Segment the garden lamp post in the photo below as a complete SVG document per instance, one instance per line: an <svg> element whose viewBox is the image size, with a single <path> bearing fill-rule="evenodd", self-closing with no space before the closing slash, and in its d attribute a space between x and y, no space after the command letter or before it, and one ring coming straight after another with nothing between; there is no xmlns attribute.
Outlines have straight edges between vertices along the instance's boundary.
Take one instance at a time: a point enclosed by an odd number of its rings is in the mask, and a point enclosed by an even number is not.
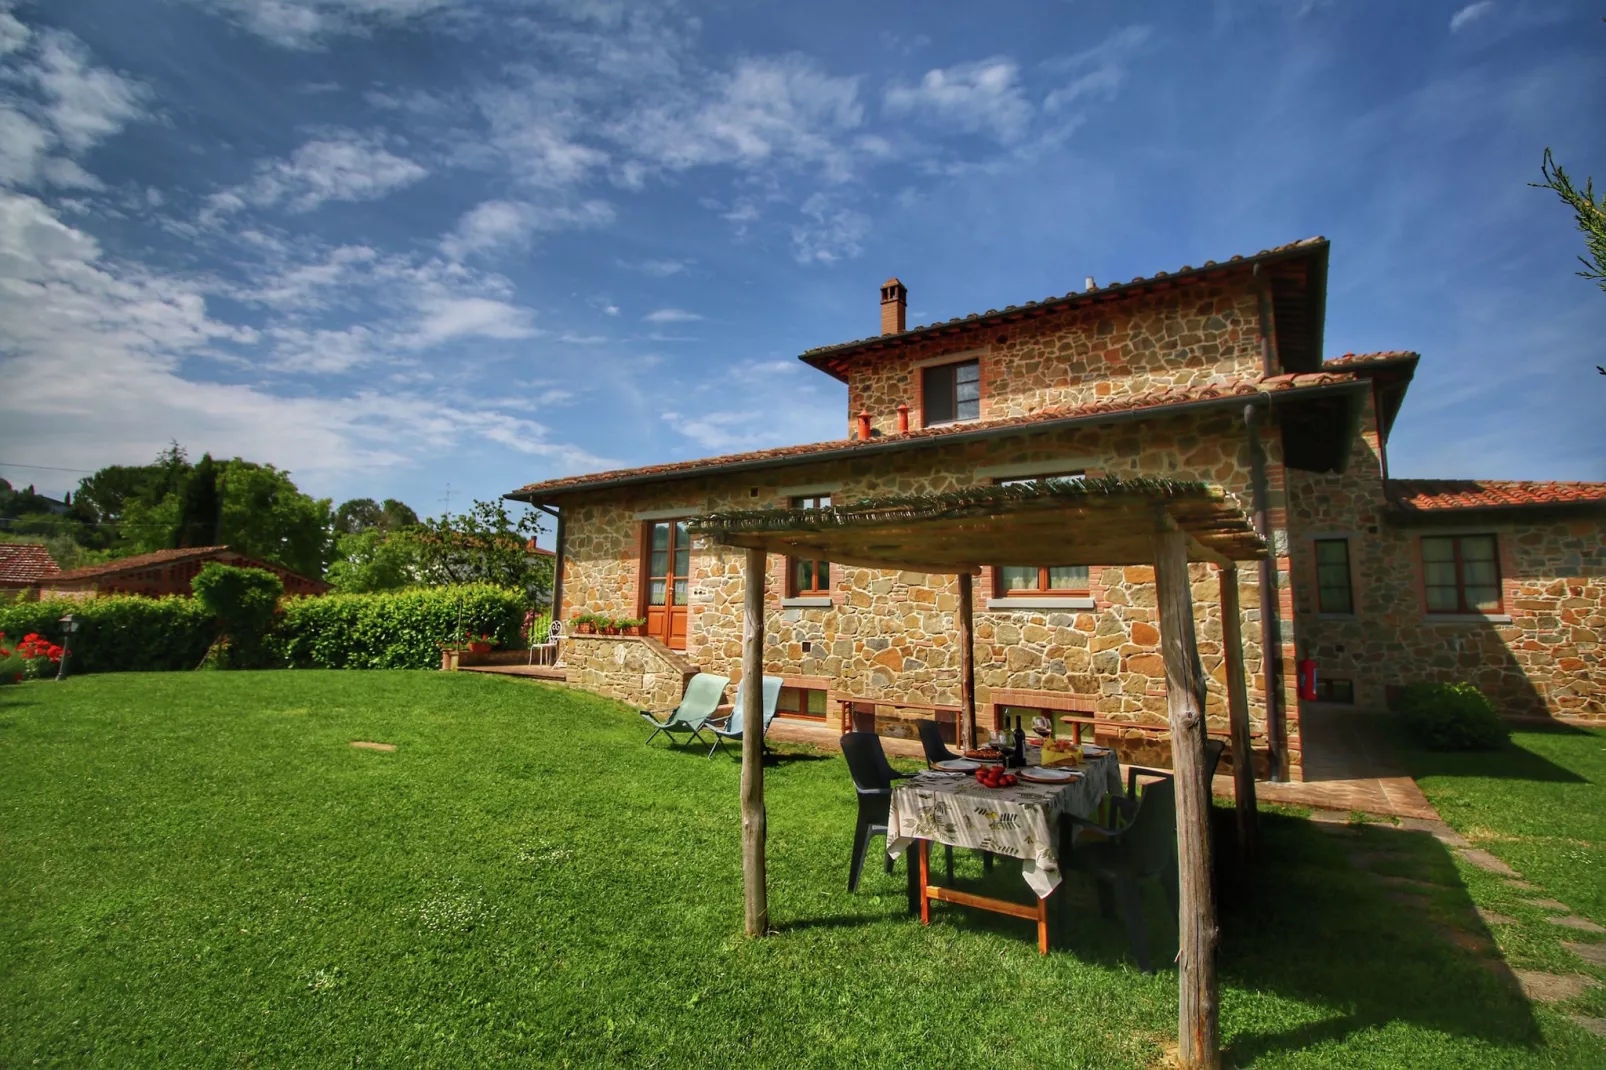
<svg viewBox="0 0 1606 1070"><path fill-rule="evenodd" d="M79 624L70 612L58 620L62 627L64 639L61 659L58 666L57 682L65 678L74 633L78 630Z"/></svg>

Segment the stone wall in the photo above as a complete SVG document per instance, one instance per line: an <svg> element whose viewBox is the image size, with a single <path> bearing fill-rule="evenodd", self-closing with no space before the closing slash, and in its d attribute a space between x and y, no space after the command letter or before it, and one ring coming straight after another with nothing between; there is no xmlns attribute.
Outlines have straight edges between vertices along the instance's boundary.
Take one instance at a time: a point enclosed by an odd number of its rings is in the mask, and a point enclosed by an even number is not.
<svg viewBox="0 0 1606 1070"><path fill-rule="evenodd" d="M563 640L562 663L567 672L567 683L627 703L637 708L661 712L678 706L686 683L698 669L683 657L653 640L644 638L589 635L576 635Z"/></svg>
<svg viewBox="0 0 1606 1070"><path fill-rule="evenodd" d="M1511 716L1560 716L1606 722L1606 662L1601 641L1606 635L1606 527L1600 520L1508 514L1479 520L1477 514L1452 515L1430 524L1404 522L1385 508L1382 458L1374 410L1368 408L1348 471L1341 476L1289 471L1289 520L1297 595L1294 606L1301 652L1316 660L1319 675L1352 681L1358 708L1383 708L1388 688L1418 681L1473 681ZM1420 538L1436 534L1494 534L1498 542L1504 613L1487 616L1447 617L1427 614L1422 584ZM1318 612L1314 541L1324 537L1349 539L1355 613L1339 617Z"/></svg>
<svg viewBox="0 0 1606 1070"><path fill-rule="evenodd" d="M1208 479L1248 501L1248 450L1239 414L1222 410L1098 428L1057 429L984 442L946 443L917 451L576 495L566 501L565 617L584 610L629 616L638 612L641 514L682 508L687 516L727 508L784 506L798 487L830 486L840 502L874 494L940 491L987 480L977 469L1038 464L1055 471L1068 459L1090 474ZM834 697L958 704L959 654L955 641L956 581L952 577L859 568L835 568L832 607L784 606L784 564L772 558L767 584L766 673L830 680ZM1060 609L989 610L990 575L977 584L975 663L979 722L987 726L994 689L1080 696L1098 717L1134 725L1165 726L1166 716L1152 570L1145 565L1092 568L1090 598L1085 605ZM743 553L694 542L686 657L709 671L740 675ZM1200 656L1209 679L1207 713L1212 731L1226 732L1226 713L1217 574L1209 565L1192 568ZM1253 567L1240 570L1246 669L1250 678L1252 718L1264 744L1258 584ZM1268 441L1273 470L1280 470L1277 441Z"/></svg>
<svg viewBox="0 0 1606 1070"><path fill-rule="evenodd" d="M897 428L897 405L909 405L911 427L922 427L920 374L924 361L978 358L981 383L981 419L987 420L1088 403L1170 387L1193 387L1259 377L1262 369L1258 300L1251 280L1242 279L1167 292L1098 307L1065 310L1047 318L1001 326L987 333L985 342L940 337L902 347L883 355L872 353L857 358L849 374L849 434L861 409L870 412L873 431L891 435Z"/></svg>

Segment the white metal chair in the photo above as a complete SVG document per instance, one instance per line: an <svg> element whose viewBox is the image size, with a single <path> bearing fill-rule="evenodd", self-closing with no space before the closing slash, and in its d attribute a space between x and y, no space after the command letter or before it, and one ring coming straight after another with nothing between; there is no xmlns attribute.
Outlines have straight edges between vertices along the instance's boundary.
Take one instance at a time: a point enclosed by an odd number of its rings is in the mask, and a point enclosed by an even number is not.
<svg viewBox="0 0 1606 1070"><path fill-rule="evenodd" d="M542 665L553 665L557 662L560 640L564 639L562 621L556 617L551 621L547 637L544 641L536 641L536 637L532 636L529 664L534 665L539 652Z"/></svg>

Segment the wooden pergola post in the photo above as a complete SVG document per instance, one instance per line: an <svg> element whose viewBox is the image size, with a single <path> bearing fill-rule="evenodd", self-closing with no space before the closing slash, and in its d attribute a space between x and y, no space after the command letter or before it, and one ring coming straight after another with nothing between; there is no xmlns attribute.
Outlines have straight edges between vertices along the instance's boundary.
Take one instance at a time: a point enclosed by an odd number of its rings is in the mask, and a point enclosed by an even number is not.
<svg viewBox="0 0 1606 1070"><path fill-rule="evenodd" d="M763 782L763 684L764 613L767 555L763 549L746 549L742 682L742 763L740 792L741 802L743 869L745 896L745 931L749 937L764 936L768 930L766 859L765 854L767 829Z"/></svg>
<svg viewBox="0 0 1606 1070"><path fill-rule="evenodd" d="M1216 965L1218 931L1212 884L1209 833L1210 793L1204 770L1205 729L1202 674L1199 670L1188 567L1188 534L1173 528L1157 532L1154 541L1156 586L1175 779L1179 882L1179 1064L1186 1068L1219 1068L1219 988Z"/></svg>
<svg viewBox="0 0 1606 1070"><path fill-rule="evenodd" d="M1228 695L1239 860L1247 861L1258 856L1258 820L1246 680L1244 669L1238 572L1235 563L1228 563L1219 569L1220 598L1224 663Z"/></svg>
<svg viewBox="0 0 1606 1070"><path fill-rule="evenodd" d="M959 737L962 749L973 749L976 745L976 720L974 674L974 617L973 576L968 572L960 572L958 576L957 636L960 649L960 716Z"/></svg>

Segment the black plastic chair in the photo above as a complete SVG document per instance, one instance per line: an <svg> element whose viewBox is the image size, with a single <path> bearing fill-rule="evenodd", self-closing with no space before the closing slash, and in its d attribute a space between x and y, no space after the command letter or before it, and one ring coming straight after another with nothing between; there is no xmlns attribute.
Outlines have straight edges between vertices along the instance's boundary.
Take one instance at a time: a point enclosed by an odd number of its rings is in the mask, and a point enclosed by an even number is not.
<svg viewBox="0 0 1606 1070"><path fill-rule="evenodd" d="M1176 847L1175 781L1169 775L1146 786L1132 820L1122 828L1105 828L1071 815L1065 815L1075 824L1095 829L1108 839L1078 847L1071 853L1071 864L1090 873L1096 880L1101 913L1108 918L1114 916L1112 897L1119 904L1140 969L1144 974L1154 973L1142 919L1140 882L1153 877L1159 878L1173 917L1177 915L1179 898Z"/></svg>
<svg viewBox="0 0 1606 1070"><path fill-rule="evenodd" d="M961 755L948 749L941 733L941 726L936 720L921 720L916 722L926 761L932 766L939 762L959 759Z"/></svg>
<svg viewBox="0 0 1606 1070"><path fill-rule="evenodd" d="M867 732L852 732L842 735L840 742L857 794L859 808L847 886L850 892L856 891L871 838L877 835L887 837L893 780L910 777L893 769L885 754L879 735ZM952 882L952 848L945 845L948 877ZM886 872L892 873L894 860L888 854L885 858ZM910 851L910 866L915 863Z"/></svg>
<svg viewBox="0 0 1606 1070"><path fill-rule="evenodd" d="M1170 771L1129 765L1127 773L1126 796L1122 799L1111 799L1116 811L1129 822L1136 810L1138 797L1137 782L1140 776L1169 780L1174 774ZM1207 796L1226 746L1226 742L1218 739L1207 739L1205 745L1205 782L1207 786Z"/></svg>

